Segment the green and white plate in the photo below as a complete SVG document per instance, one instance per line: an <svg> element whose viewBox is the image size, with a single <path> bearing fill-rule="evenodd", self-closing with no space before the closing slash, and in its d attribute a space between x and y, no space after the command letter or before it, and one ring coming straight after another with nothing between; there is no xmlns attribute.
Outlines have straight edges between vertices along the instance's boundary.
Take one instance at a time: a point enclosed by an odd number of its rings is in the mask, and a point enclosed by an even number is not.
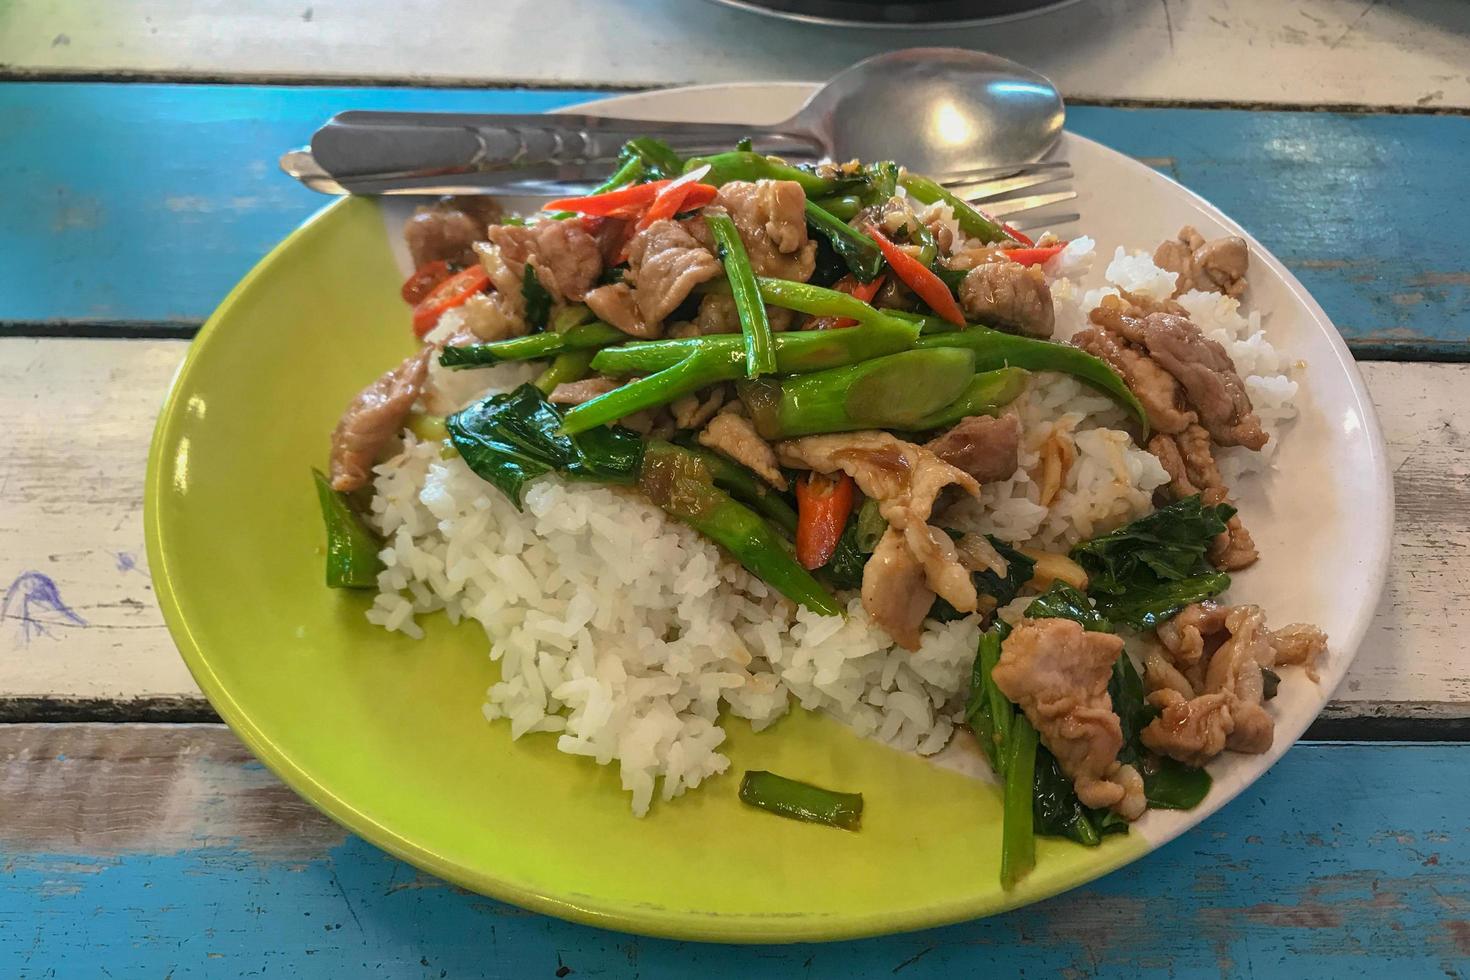
<svg viewBox="0 0 1470 980"><path fill-rule="evenodd" d="M164 616L194 677L226 722L289 785L337 821L389 852L460 885L541 912L620 930L690 939L753 942L835 939L920 928L989 914L1047 897L1124 865L1191 827L1252 782L1300 736L1343 676L1383 584L1393 506L1377 419L1347 350L1325 315L1291 274L1253 240L1252 304L1264 312L1272 342L1306 361L1299 419L1287 429L1276 470L1240 490L1241 505L1265 558L1236 580L1233 597L1264 602L1274 622L1316 621L1333 639L1319 686L1293 675L1280 688L1276 745L1266 756L1222 756L1210 798L1192 813L1150 812L1130 833L1090 850L1054 839L1040 841L1037 869L1012 892L998 886L1000 793L989 781L861 739L834 722L798 711L759 736L738 720L728 723L731 771L641 819L632 818L615 770L555 752L553 736L511 740L507 723L486 723L480 705L497 672L478 628L431 618L423 642L387 633L364 621L369 596L328 590L322 583L323 534L309 470L325 461L328 432L351 395L414 347L398 290L404 271L394 229L375 201L352 198L329 206L275 248L230 294L197 338L161 413L149 460L146 511L149 557ZM1107 254L1116 243L1156 243L1189 221L1208 234L1245 232L1207 203L1141 164L1070 134L1061 150L1075 164L1084 229ZM802 84L706 86L596 102L595 112L769 122L786 116L810 90ZM856 834L787 821L741 806L735 794L741 772L754 767L865 794L864 828Z"/></svg>

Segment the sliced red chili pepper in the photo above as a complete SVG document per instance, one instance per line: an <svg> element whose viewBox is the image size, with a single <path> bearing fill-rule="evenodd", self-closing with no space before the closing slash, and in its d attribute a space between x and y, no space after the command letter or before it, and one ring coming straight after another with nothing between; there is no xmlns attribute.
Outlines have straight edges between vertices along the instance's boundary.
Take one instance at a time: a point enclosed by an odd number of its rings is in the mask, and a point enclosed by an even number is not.
<svg viewBox="0 0 1470 980"><path fill-rule="evenodd" d="M489 283L489 277L481 265L476 264L455 274L441 283L414 307L412 321L413 331L420 339L433 329L444 312L466 302L470 297L484 289Z"/></svg>
<svg viewBox="0 0 1470 980"><path fill-rule="evenodd" d="M626 187L591 196L555 200L544 205L543 209L547 211L570 211L586 214L613 217L626 217L637 213L653 202L660 192L673 181L661 180Z"/></svg>
<svg viewBox="0 0 1470 980"><path fill-rule="evenodd" d="M834 478L812 471L796 482L796 496L798 508L798 521L796 531L796 553L799 562L807 569L816 569L826 564L832 557L852 509L855 483L846 473L839 472Z"/></svg>
<svg viewBox="0 0 1470 980"><path fill-rule="evenodd" d="M916 258L905 251L881 233L874 224L870 223L865 228L877 245L895 274L937 314L944 319L959 326L965 326L964 316L948 287L939 277Z"/></svg>
<svg viewBox="0 0 1470 980"><path fill-rule="evenodd" d="M847 275L833 285L833 289L847 293L864 302L870 303L880 290L886 279L886 275L879 275L867 283L858 282L852 275ZM857 325L857 321L850 318L823 316L821 317L809 317L802 326L803 330L818 329L838 329Z"/></svg>
<svg viewBox="0 0 1470 980"><path fill-rule="evenodd" d="M676 214L709 204L719 191L713 186L695 182L671 185L660 192L636 224L639 229L646 228L657 220L673 218Z"/></svg>
<svg viewBox="0 0 1470 980"><path fill-rule="evenodd" d="M1001 223L1002 230L1012 238L1023 245L1030 247L1034 245L1034 241L1022 232L1007 224Z"/></svg>
<svg viewBox="0 0 1470 980"><path fill-rule="evenodd" d="M1066 242L1050 246L1013 249L1004 250L1001 254L1010 260L1026 266L1035 265L1043 263L1059 253L1066 247Z"/></svg>
<svg viewBox="0 0 1470 980"><path fill-rule="evenodd" d="M443 260L435 260L424 264L414 271L404 282L401 289L401 295L404 301L410 305L415 305L423 300L436 287L452 274L447 262Z"/></svg>

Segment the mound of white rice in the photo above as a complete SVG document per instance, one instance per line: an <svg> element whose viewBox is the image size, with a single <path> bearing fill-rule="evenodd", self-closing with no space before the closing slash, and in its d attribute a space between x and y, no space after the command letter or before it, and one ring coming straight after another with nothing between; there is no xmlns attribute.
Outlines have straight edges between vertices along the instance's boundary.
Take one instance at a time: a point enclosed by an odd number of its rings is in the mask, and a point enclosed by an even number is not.
<svg viewBox="0 0 1470 980"><path fill-rule="evenodd" d="M720 720L724 710L764 729L785 714L793 698L804 708L824 711L861 733L927 756L945 746L960 716L979 629L978 616L929 626L918 654L896 648L851 596L846 617L821 617L793 606L702 538L632 491L542 478L528 486L522 512L457 458L442 459L437 444L418 444L409 438L402 453L377 468L372 516L387 539L378 594L367 618L386 628L421 637L416 616L443 609L453 622L471 618L482 627L503 678L487 692L485 718L508 721L512 735L553 734L561 751L618 766L635 814L646 814L657 789L666 801L729 767ZM1120 427L1122 412L1112 401L1066 375L1040 374L1015 406L1023 425L1022 465L1013 478L985 486L982 497L950 512L952 521L1016 542L1056 551L1149 511L1153 490L1168 480L1159 464ZM1192 292L1180 298L1204 331L1231 350L1272 439L1264 454L1221 458L1228 479L1270 461L1279 423L1291 417L1296 384L1283 374L1286 361L1264 340L1256 313L1244 317L1234 299ZM1083 292L1094 243L1083 237L1048 263L1061 340L1075 332L1105 290L1120 288L1165 297L1175 280L1142 255L1119 251L1105 273L1109 285ZM461 372L433 372L429 400L440 412L528 379L525 365ZM1040 456L1053 433L1069 433L1077 455L1051 505L1041 505ZM435 332L448 336L459 327L448 315Z"/></svg>

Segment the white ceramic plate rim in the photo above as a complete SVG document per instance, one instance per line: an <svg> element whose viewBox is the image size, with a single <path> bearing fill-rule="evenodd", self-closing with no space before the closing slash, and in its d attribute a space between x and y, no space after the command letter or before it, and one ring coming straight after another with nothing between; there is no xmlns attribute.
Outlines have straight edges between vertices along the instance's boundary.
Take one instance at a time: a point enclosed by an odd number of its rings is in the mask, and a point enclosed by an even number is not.
<svg viewBox="0 0 1470 980"><path fill-rule="evenodd" d="M1343 678L1366 633L1387 576L1393 517L1393 490L1384 441L1376 412L1350 351L1325 312L1291 272L1251 234L1202 197L1146 165L1084 137L1068 132L1058 154L1097 155L1107 158L1159 195L1185 200L1205 219L1201 223L1244 238L1250 246L1255 276L1263 265L1285 290L1294 309L1290 311L1321 334L1331 356L1314 358L1310 366L1313 391L1333 387L1338 405L1356 419L1361 446L1372 468L1359 479L1372 504L1371 513L1355 515L1356 544L1365 573L1354 612L1332 637L1331 656L1313 696L1278 718L1272 750L1257 757L1226 753L1226 779L1217 772L1215 785L1207 799L1192 811L1151 811L1134 829L1156 849L1212 815L1266 772L1302 735L1330 699L1332 691ZM629 118L731 121L769 124L788 117L818 86L809 82L749 82L690 86L612 97L566 109ZM1282 442L1289 445L1289 429Z"/></svg>

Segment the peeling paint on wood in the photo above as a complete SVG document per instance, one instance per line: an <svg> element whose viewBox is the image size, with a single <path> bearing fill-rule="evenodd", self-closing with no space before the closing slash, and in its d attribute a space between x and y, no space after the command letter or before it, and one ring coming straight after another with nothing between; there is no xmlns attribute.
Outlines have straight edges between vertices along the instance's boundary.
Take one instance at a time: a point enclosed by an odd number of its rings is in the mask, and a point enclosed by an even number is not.
<svg viewBox="0 0 1470 980"><path fill-rule="evenodd" d="M198 720L186 701L199 696L161 621L142 562L141 500L143 465L157 407L186 346L180 342L0 338L0 417L11 419L12 451L0 460L0 488L7 500L0 512L0 587L30 568L47 574L91 628L64 628L26 648L14 644L15 623L0 620L0 699L40 698L57 702L50 717L116 719L97 707L113 700L136 704L123 718ZM1413 731L1439 731L1470 718L1470 656L1460 638L1470 633L1470 371L1470 364L1361 364L1382 419L1397 482L1398 506L1394 556L1388 586L1363 648L1328 712L1339 737L1363 737L1363 730L1340 725L1347 719L1399 718L1432 722ZM157 704L184 704L183 716L153 710ZM120 571L116 555L133 555L135 567ZM56 446L58 424L73 435L62 448ZM67 701L84 700L80 715L65 714ZM75 479L83 468L94 474L90 485Z"/></svg>
<svg viewBox="0 0 1470 980"><path fill-rule="evenodd" d="M435 8L441 25L475 24L472 42L427 29L413 7L384 0L304 6L296 0L260 0L245 7L223 0L197 0L183 7L167 0L136 0L109 17L40 0L9 0L7 32L0 36L0 63L64 78L67 74L317 80L351 78L486 85L645 86L774 78L821 79L860 59L895 46L949 45L1001 52L1050 76L1068 97L1435 107L1470 107L1470 79L1462 68L1470 59L1470 13L1456 0L1398 0L1391 4L1334 0L1168 0L1086 0L1040 16L966 29L870 31L780 22L689 0L596 0L603 24L616 25L618 44L608 45L580 0L552 0L497 5L493 18L470 0L442 0ZM513 57L526 40L557 38L556 57Z"/></svg>
<svg viewBox="0 0 1470 980"><path fill-rule="evenodd" d="M203 320L232 286L274 243L327 201L280 174L275 160L335 111L361 107L474 111L537 111L596 97L592 92L164 85L14 84L0 88L0 116L13 126L11 138L0 144L0 170L23 175L26 189L0 200L0 254L10 255L9 288L0 294L0 319L13 332L28 320L54 332L72 321L93 321L98 333L127 320L187 326ZM1470 276L1461 263L1470 250L1470 214L1452 204L1463 196L1463 161L1470 156L1470 117L1073 106L1068 127L1134 156L1149 159L1240 221L1298 273L1350 341L1389 357L1470 357ZM71 147L79 130L109 148L110 166L98 167Z"/></svg>
<svg viewBox="0 0 1470 980"><path fill-rule="evenodd" d="M547 919L446 885L349 836L278 787L219 726L0 726L0 759L25 758L26 783L7 784L0 804L0 846L5 854L0 901L0 974L34 977L63 962L71 975L93 975L101 965L119 976L400 976L512 978L565 975L657 978L783 976L856 980L973 976L1330 978L1470 975L1470 782L1443 778L1470 765L1470 746L1301 745L1240 799L1181 839L1112 876L1034 907L980 921L900 936L831 945L733 947L641 939ZM14 788L22 795L60 801L47 828L41 808L28 802L17 832ZM121 830L99 839L66 840L68 827L98 822ZM96 805L109 796L129 802L119 815L103 816Z"/></svg>

